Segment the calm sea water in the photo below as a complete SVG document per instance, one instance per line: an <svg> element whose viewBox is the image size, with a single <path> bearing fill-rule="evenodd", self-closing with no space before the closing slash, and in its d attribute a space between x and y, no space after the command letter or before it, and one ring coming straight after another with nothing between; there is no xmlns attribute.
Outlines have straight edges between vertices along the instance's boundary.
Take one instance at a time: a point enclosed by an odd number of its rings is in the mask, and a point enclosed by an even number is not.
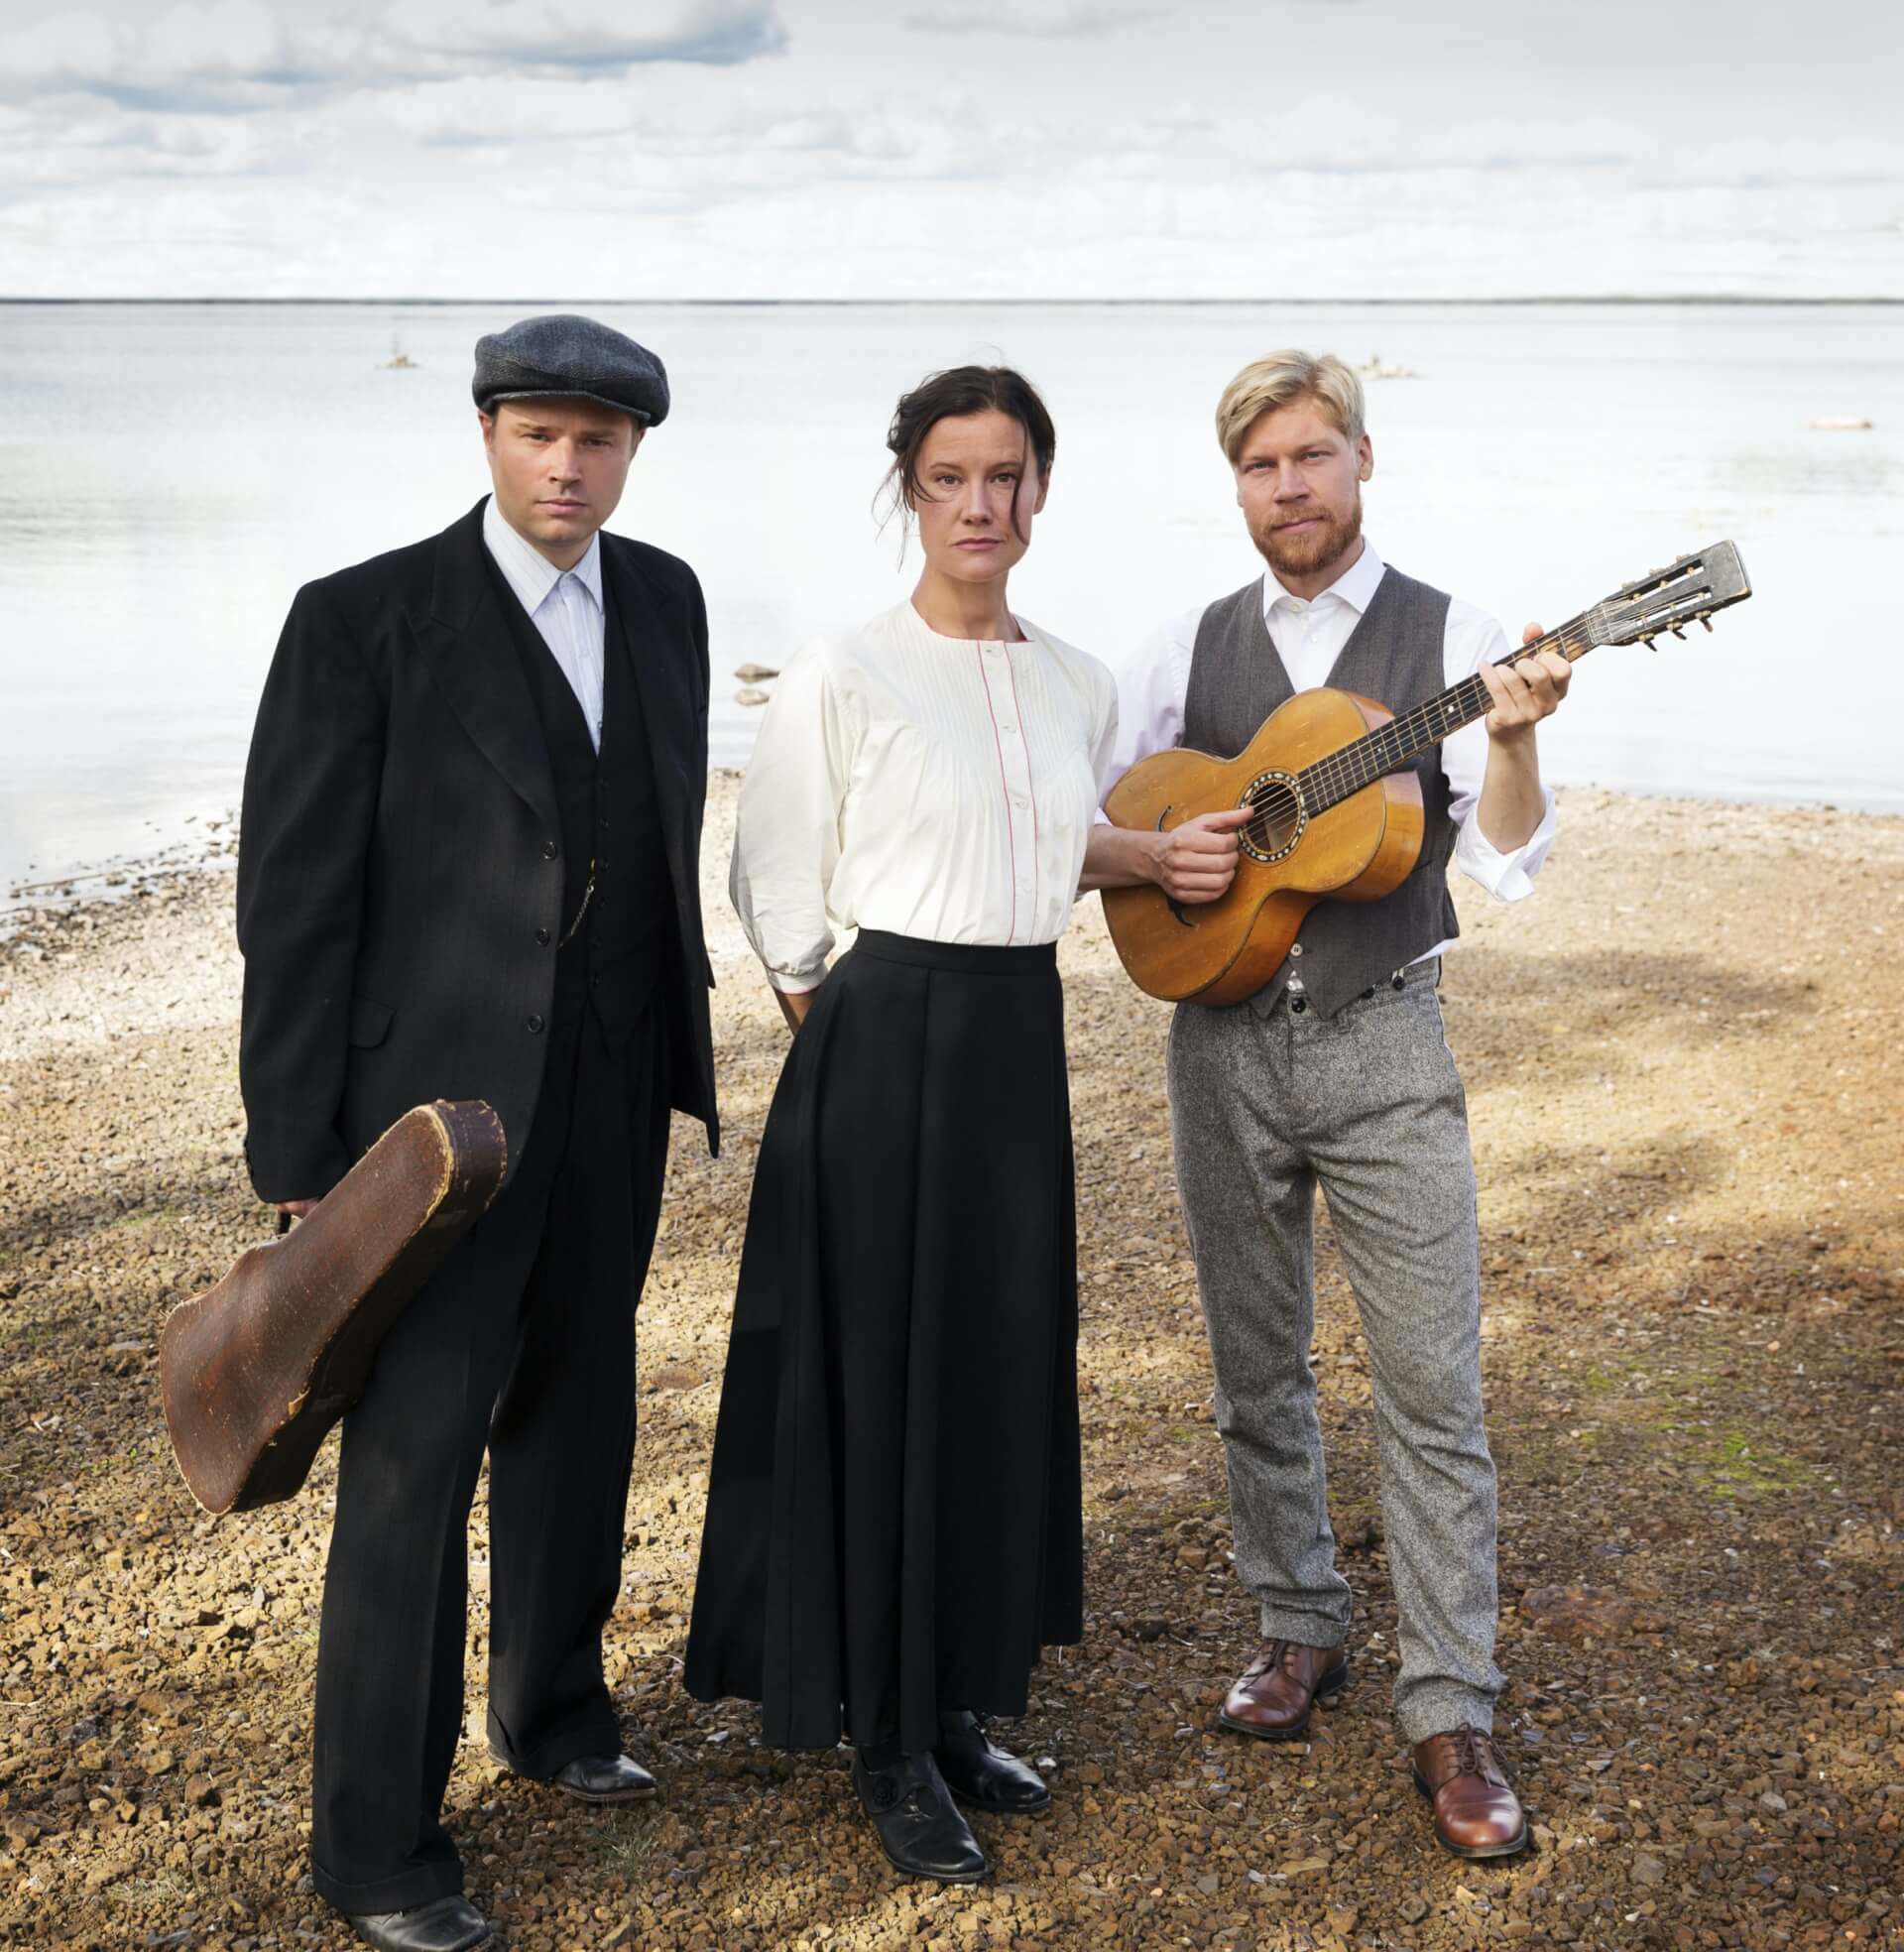
<svg viewBox="0 0 1904 1952"><path fill-rule="evenodd" d="M1419 377L1370 383L1376 476L1367 493L1367 529L1389 561L1485 606L1508 623L1561 620L1650 566L1721 537L1739 543L1758 593L1690 643L1595 653L1541 746L1550 778L1639 791L1904 809L1904 662L1894 648L1904 413L1897 310L1848 306L602 306L597 313L656 347L671 369L675 415L644 447L615 527L684 554L702 574L715 638L714 760L744 764L759 715L735 702L737 666L777 666L804 634L846 626L905 593L914 567L870 513L892 400L927 369L972 358L1018 363L1046 391L1061 436L1050 502L1012 588L1015 607L1083 646L1114 658L1163 619L1257 573L1209 426L1220 387L1247 358L1288 342L1409 366ZM515 314L511 306L0 306L0 889L184 837L188 818L235 806L255 700L288 602L299 582L445 526L487 487L467 386L473 338ZM1869 417L1870 431L1812 430L1827 416ZM414 367L383 367L397 343Z"/></svg>

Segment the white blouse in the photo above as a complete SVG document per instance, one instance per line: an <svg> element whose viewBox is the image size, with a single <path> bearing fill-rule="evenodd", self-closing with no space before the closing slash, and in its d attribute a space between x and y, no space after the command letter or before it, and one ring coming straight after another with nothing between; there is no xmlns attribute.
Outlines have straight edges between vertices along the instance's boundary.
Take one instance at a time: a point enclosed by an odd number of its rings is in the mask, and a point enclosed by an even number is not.
<svg viewBox="0 0 1904 1952"><path fill-rule="evenodd" d="M1117 685L1106 666L1018 619L1024 642L982 642L942 636L925 625L908 600L849 635L804 644L778 679L742 786L730 888L744 929L775 989L798 994L820 984L838 930L867 927L952 944L1003 945L1054 942L1068 924L1116 728Z"/></svg>

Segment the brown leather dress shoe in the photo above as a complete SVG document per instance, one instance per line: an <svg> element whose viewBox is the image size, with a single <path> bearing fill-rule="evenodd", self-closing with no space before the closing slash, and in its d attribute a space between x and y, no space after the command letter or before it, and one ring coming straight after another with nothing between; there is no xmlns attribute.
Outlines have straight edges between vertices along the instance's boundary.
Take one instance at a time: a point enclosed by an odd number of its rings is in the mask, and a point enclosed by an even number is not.
<svg viewBox="0 0 1904 1952"><path fill-rule="evenodd" d="M1218 1718L1222 1728L1267 1740L1295 1740L1306 1732L1314 1701L1332 1702L1348 1685L1349 1667L1344 1647L1316 1648L1280 1638L1263 1644L1254 1659L1229 1690Z"/></svg>
<svg viewBox="0 0 1904 1952"><path fill-rule="evenodd" d="M1514 1854L1526 1846L1529 1836L1524 1809L1507 1779L1498 1750L1491 1736L1472 1727L1462 1727L1417 1744L1412 1751L1415 1783L1432 1801L1436 1838L1449 1853L1468 1859L1487 1859Z"/></svg>

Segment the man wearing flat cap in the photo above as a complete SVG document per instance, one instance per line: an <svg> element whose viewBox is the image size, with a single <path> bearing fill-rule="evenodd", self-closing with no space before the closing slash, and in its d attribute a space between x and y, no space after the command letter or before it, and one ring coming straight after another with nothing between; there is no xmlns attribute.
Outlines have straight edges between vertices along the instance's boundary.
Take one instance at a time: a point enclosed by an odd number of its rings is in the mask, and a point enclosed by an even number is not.
<svg viewBox="0 0 1904 1952"><path fill-rule="evenodd" d="M400 1952L458 1952L488 1936L438 1814L463 1718L467 1516L486 1449L490 1468L489 1746L508 1769L595 1803L632 1800L655 1785L622 1750L600 1651L616 1594L635 1437L635 1311L657 1222L671 1105L717 1130L698 875L709 682L706 612L694 572L660 549L604 533L642 440L668 413L667 377L653 353L596 321L567 315L532 318L478 341L473 389L494 492L440 535L313 582L297 594L265 687L247 769L236 904L245 970L241 1064L250 1175L261 1197L301 1216L402 1113L431 1099L486 1099L504 1121L510 1170L497 1200L388 1334L362 1402L345 1417L317 1660L311 1846L314 1886L370 1943Z"/></svg>

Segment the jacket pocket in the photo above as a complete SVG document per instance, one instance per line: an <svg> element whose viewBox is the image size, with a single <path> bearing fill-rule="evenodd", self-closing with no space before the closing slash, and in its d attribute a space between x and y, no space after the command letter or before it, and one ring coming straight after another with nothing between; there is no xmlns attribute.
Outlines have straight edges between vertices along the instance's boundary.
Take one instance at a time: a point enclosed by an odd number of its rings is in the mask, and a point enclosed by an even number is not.
<svg viewBox="0 0 1904 1952"><path fill-rule="evenodd" d="M352 1047L367 1048L381 1044L387 1036L395 1015L393 1007L366 996L356 995L351 1000L349 1008L348 1042Z"/></svg>

